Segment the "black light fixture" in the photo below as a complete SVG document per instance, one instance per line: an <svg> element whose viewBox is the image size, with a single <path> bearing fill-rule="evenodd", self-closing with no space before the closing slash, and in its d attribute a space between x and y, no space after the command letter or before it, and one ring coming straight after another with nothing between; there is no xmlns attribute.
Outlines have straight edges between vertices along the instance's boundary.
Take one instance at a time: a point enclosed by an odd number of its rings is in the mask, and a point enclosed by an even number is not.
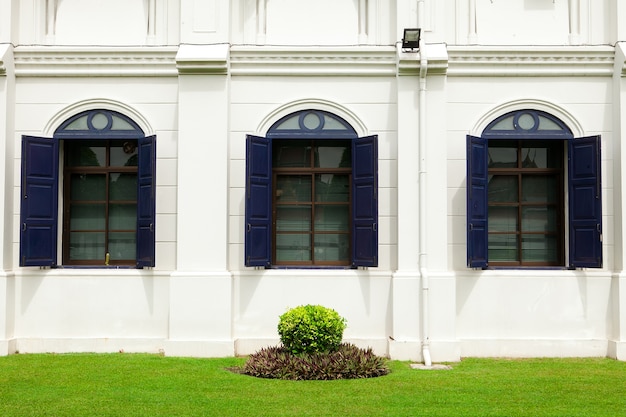
<svg viewBox="0 0 626 417"><path fill-rule="evenodd" d="M404 35L402 41L402 49L405 50L405 49L413 51L414 50L419 49L419 45L421 29L419 28L409 28L411 29L404 28Z"/></svg>

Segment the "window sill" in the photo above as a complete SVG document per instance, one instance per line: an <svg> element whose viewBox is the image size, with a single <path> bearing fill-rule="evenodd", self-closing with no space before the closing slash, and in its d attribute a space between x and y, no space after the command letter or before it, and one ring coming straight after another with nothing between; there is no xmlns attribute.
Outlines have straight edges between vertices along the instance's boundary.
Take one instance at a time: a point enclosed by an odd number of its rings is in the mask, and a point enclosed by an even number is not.
<svg viewBox="0 0 626 417"><path fill-rule="evenodd" d="M358 269L357 267L353 267L349 265L339 265L335 266L331 265L326 266L316 265L273 265L265 269L282 270L347 270Z"/></svg>
<svg viewBox="0 0 626 417"><path fill-rule="evenodd" d="M51 268L54 269L105 269L109 270L114 269L141 269L143 268L138 268L134 266L128 265L59 265Z"/></svg>

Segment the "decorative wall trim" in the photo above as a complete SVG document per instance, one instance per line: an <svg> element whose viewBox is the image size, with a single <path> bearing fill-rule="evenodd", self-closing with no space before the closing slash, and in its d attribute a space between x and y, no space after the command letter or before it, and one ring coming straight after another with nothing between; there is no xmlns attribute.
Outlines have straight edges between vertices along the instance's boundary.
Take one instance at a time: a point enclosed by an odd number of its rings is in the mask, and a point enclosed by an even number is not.
<svg viewBox="0 0 626 417"><path fill-rule="evenodd" d="M43 23L45 36L44 42L48 44L54 44L56 33L56 24L58 16L58 10L61 0L44 0L44 2L34 2L35 11L35 15L46 15ZM156 0L145 0L146 4L146 19L145 23L146 27L146 42L152 45L155 41L157 33L156 29L157 21L157 5ZM38 21L42 19L34 19Z"/></svg>
<svg viewBox="0 0 626 417"><path fill-rule="evenodd" d="M615 74L621 77L626 77L626 42L618 42L615 47Z"/></svg>
<svg viewBox="0 0 626 417"><path fill-rule="evenodd" d="M0 44L0 76L6 76L7 72L7 60L10 60L9 52L10 54L11 45L9 44Z"/></svg>
<svg viewBox="0 0 626 417"><path fill-rule="evenodd" d="M257 20L256 24L257 28L256 37L256 44L263 45L266 43L267 31L267 4L268 0L256 0L256 12ZM368 14L369 0L357 0L358 29L359 31L358 39L360 44L364 44L368 43L369 29L370 24L368 21Z"/></svg>
<svg viewBox="0 0 626 417"><path fill-rule="evenodd" d="M98 77L123 76L177 76L175 57L178 47L49 47L21 46L14 49L15 73L18 77Z"/></svg>
<svg viewBox="0 0 626 417"><path fill-rule="evenodd" d="M448 46L449 60L448 76L486 76L490 77L501 76L509 77L514 76L613 76L614 67L614 48L610 46L566 47L478 47Z"/></svg>
<svg viewBox="0 0 626 417"><path fill-rule="evenodd" d="M232 75L269 75L292 76L392 76L396 74L396 51L394 46L364 47L313 47L231 46L230 66Z"/></svg>
<svg viewBox="0 0 626 417"><path fill-rule="evenodd" d="M199 45L186 45L181 45L176 56L176 64L179 74L183 75L214 74L227 74L229 61L229 44Z"/></svg>
<svg viewBox="0 0 626 417"><path fill-rule="evenodd" d="M426 59L427 65L427 75L446 75L448 70L448 65L449 58L445 44L425 44L421 47L425 50L417 52L403 52L400 44L397 45L398 61L398 75L407 75L416 76L420 74L421 58L422 53Z"/></svg>

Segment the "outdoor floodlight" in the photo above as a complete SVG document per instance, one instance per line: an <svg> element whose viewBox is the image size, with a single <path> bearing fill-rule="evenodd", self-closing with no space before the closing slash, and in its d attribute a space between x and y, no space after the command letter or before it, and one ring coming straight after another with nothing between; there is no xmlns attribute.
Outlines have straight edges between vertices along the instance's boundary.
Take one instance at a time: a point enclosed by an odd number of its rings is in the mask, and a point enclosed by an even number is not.
<svg viewBox="0 0 626 417"><path fill-rule="evenodd" d="M419 49L419 45L421 29L419 28L414 28L410 29L404 28L404 35L402 41L402 49L407 49L412 50Z"/></svg>

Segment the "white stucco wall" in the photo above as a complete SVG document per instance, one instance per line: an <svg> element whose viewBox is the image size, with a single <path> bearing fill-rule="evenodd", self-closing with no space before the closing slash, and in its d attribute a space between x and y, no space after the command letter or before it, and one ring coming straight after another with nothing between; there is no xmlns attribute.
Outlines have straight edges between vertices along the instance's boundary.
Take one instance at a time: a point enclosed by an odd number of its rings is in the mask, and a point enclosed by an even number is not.
<svg viewBox="0 0 626 417"><path fill-rule="evenodd" d="M245 354L278 341L277 318L289 308L308 303L332 307L348 320L345 339L398 359L423 360L422 345L428 344L434 361L458 360L463 356L608 356L626 359L626 283L623 271L624 246L623 163L626 159L621 143L625 96L623 39L626 8L617 0L544 1L352 0L318 2L194 0L135 1L127 4L114 34L107 30L121 1L99 4L88 11L103 17L85 37L83 7L94 2L25 0L0 2L0 31L0 103L1 167L5 179L0 286L0 353L56 351L162 351L170 355L217 356ZM488 122L509 111L524 108L544 110L566 122L576 136L602 135L603 268L596 270L473 270L466 268L466 134L479 135ZM21 134L50 137L61 122L82 110L100 107L121 111L157 137L156 268L140 270L19 267ZM244 267L245 134L264 135L273 123L289 113L309 108L326 110L347 120L361 136L378 134L379 174L379 267L366 269L257 269ZM396 48L405 27L422 27L423 50L409 53Z"/></svg>

